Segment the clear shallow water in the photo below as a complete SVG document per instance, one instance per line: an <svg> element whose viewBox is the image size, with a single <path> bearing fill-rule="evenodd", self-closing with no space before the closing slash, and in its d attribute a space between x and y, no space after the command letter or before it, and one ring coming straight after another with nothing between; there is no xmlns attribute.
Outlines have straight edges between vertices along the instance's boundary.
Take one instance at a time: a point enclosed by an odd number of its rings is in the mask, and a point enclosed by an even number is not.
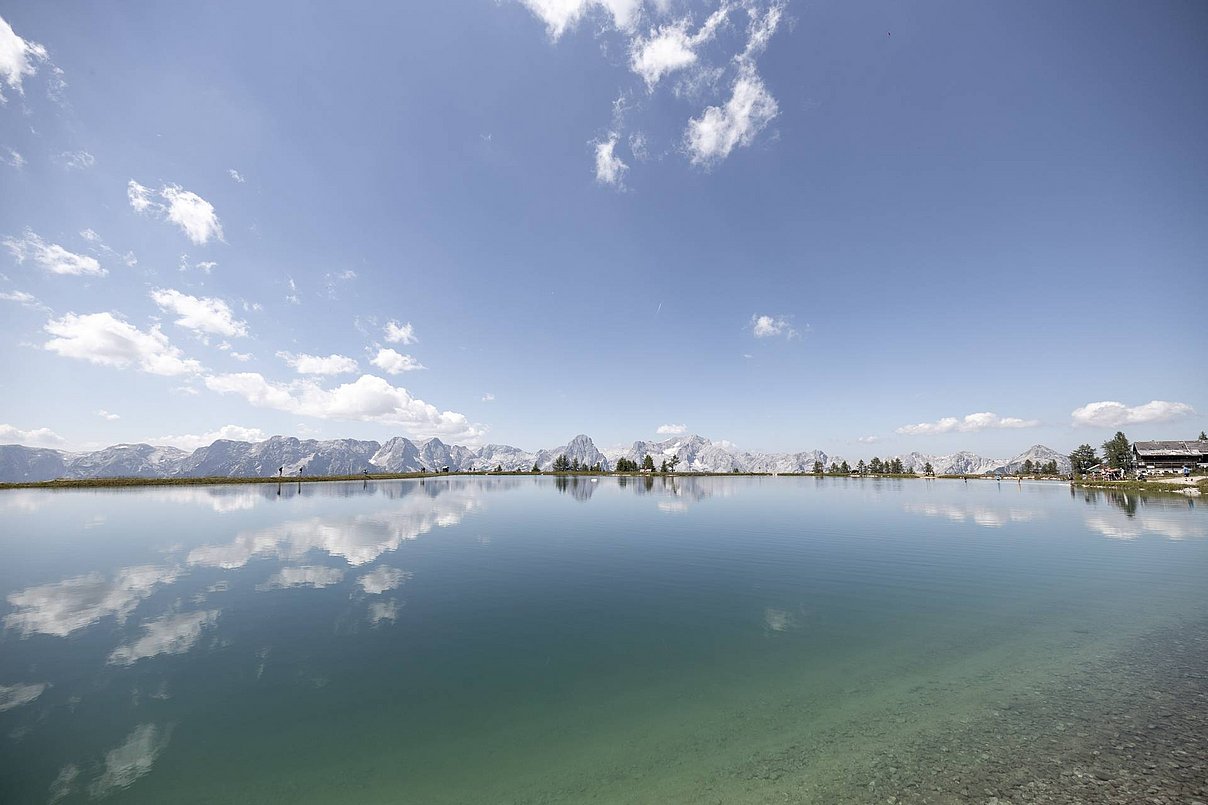
<svg viewBox="0 0 1208 805"><path fill-rule="evenodd" d="M803 776L816 780L848 773L869 753L904 736L976 719L1011 692L1024 691L1158 628L1178 627L1208 613L1208 511L1188 500L1105 496L1053 484L793 478L565 479L504 477L275 486L0 492L0 801L291 802L724 801L765 800L786 781L750 773L762 759L793 751Z"/></svg>

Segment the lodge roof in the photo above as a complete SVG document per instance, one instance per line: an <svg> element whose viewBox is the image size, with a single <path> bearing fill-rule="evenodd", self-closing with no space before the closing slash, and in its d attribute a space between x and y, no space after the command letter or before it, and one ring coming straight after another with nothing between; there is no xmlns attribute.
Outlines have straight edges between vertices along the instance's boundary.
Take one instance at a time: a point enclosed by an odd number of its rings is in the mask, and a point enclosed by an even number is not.
<svg viewBox="0 0 1208 805"><path fill-rule="evenodd" d="M1178 456L1197 457L1208 454L1208 441L1138 441L1133 444L1135 452L1140 456Z"/></svg>

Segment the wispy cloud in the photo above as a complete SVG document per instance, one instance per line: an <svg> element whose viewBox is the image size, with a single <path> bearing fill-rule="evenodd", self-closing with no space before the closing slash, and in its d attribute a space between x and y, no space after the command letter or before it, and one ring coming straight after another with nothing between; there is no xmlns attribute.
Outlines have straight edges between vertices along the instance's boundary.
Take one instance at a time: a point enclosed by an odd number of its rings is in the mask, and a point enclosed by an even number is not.
<svg viewBox="0 0 1208 805"><path fill-rule="evenodd" d="M595 174L597 182L614 186L619 188L623 186L623 177L629 166L614 154L619 136L613 131L606 139L592 142L595 150Z"/></svg>
<svg viewBox="0 0 1208 805"><path fill-rule="evenodd" d="M934 422L920 423L902 426L896 429L897 433L905 435L933 435L954 432L974 432L989 429L1012 429L1036 427L1041 423L1037 420L1028 420L1012 417L1001 417L991 412L980 412L967 415L962 418L952 417L942 418Z"/></svg>
<svg viewBox="0 0 1208 805"><path fill-rule="evenodd" d="M228 173L231 179L237 183L241 184L246 183L245 177L238 171L232 168L233 169L228 169Z"/></svg>
<svg viewBox="0 0 1208 805"><path fill-rule="evenodd" d="M74 151L63 152L60 156L60 160L65 168L69 170L86 170L92 167L95 163L95 158L92 154L85 150L78 150Z"/></svg>
<svg viewBox="0 0 1208 805"><path fill-rule="evenodd" d="M40 65L49 61L48 53L45 47L38 43L26 40L16 34L12 27L4 18L0 16L0 77L7 86L18 95L24 95L23 83L24 79L36 75ZM0 106L8 102L4 92L0 89Z"/></svg>
<svg viewBox="0 0 1208 805"><path fill-rule="evenodd" d="M248 334L247 324L236 319L228 304L221 299L208 297L195 297L173 289L156 289L151 292L150 297L161 309L175 314L179 317L174 322L179 326L196 331L229 337L242 337Z"/></svg>
<svg viewBox="0 0 1208 805"><path fill-rule="evenodd" d="M166 184L156 191L131 179L126 187L130 205L137 213L156 214L177 225L194 244L203 245L212 239L223 240L223 229L212 204L200 196L175 184Z"/></svg>
<svg viewBox="0 0 1208 805"><path fill-rule="evenodd" d="M1074 426L1110 427L1166 421L1195 414L1193 407L1186 403L1155 400L1147 403L1130 407L1118 401L1103 401L1089 403L1073 411L1071 415Z"/></svg>
<svg viewBox="0 0 1208 805"><path fill-rule="evenodd" d="M753 336L757 338L767 338L783 336L787 339L796 338L799 334L792 326L787 317L775 315L754 314L750 323Z"/></svg>
<svg viewBox="0 0 1208 805"><path fill-rule="evenodd" d="M64 275L85 276L104 276L108 273L94 257L71 252L60 245L46 242L34 232L27 228L21 237L9 237L1 241L19 263L24 263L27 259L49 273Z"/></svg>
<svg viewBox="0 0 1208 805"><path fill-rule="evenodd" d="M405 344L405 345L417 343L418 339L410 322L401 325L397 321L391 320L387 324L384 330L384 337L387 342Z"/></svg>
<svg viewBox="0 0 1208 805"><path fill-rule="evenodd" d="M297 354L281 351L276 353L277 357L284 361L299 374L318 375L335 375L356 372L359 367L355 359L337 354L333 354L326 356L320 356L305 354Z"/></svg>

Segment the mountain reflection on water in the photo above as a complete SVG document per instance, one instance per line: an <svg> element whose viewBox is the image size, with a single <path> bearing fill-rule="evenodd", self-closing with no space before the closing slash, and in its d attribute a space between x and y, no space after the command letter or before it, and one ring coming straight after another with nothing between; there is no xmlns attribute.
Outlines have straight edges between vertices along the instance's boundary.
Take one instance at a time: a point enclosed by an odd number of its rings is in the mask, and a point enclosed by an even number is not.
<svg viewBox="0 0 1208 805"><path fill-rule="evenodd" d="M0 649L0 725L11 747L46 734L46 747L56 747L79 719L91 717L89 737L59 757L47 748L41 788L47 801L112 797L141 781L188 736L187 709L165 716L170 701L220 690L186 672L203 657L225 657L237 667L222 683L238 691L280 666L276 629L311 627L311 635L355 634L370 642L409 638L443 607L457 609L484 577L450 579L474 552L492 557L487 571L526 580L538 601L546 570L533 557L562 550L560 572L588 573L581 595L558 604L576 611L619 579L660 580L644 567L643 545L659 545L650 562L672 555L676 572L706 569L712 555L741 565L747 543L765 552L766 591L750 597L750 618L734 617L769 644L791 645L837 617L824 603L803 604L798 586L813 570L805 563L787 578L775 578L786 545L825 543L838 553L868 549L865 534L910 532L906 543L971 535L1012 548L1015 540L1102 539L1134 541L1123 550L1141 550L1150 537L1182 542L1208 537L1208 520L1191 500L1089 490L1064 491L1056 486L859 479L632 476L477 476L403 481L153 488L107 492L0 491L0 514L25 530L0 546L13 555L38 555L40 534L63 531L68 548L91 551L69 562L51 553L1 578L5 603ZM643 539L606 546L591 563L546 540L554 532L598 549L596 534L629 534L636 531ZM665 532L708 537L700 555L681 556L691 542L656 541ZM327 685L328 672L299 667L290 672L312 690ZM523 597L490 599L502 614L531 604ZM654 612L693 612L693 608L664 590L671 602ZM497 550L493 537L513 546L528 538L530 554ZM465 625L448 643L486 639ZM106 561L109 545L134 561ZM854 593L849 614L871 609ZM415 584L424 588L427 599L413 599ZM838 582L815 579L815 591ZM0 777L14 772L0 759ZM697 589L686 581L668 590ZM590 533L588 524L614 524Z"/></svg>

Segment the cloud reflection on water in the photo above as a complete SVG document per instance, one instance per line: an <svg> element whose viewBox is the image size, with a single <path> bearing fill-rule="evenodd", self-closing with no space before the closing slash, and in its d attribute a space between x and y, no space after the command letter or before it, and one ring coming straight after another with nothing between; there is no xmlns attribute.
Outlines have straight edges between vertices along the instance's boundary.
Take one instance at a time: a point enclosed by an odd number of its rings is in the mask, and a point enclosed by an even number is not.
<svg viewBox="0 0 1208 805"><path fill-rule="evenodd" d="M6 600L17 609L4 618L5 627L16 629L26 636L36 633L64 637L93 624L108 616L115 616L120 623L132 612L139 602L151 595L157 588L175 581L180 574L180 568L152 565L143 565L119 569L111 580L98 571L52 583L32 587L10 594Z"/></svg>
<svg viewBox="0 0 1208 805"><path fill-rule="evenodd" d="M106 754L104 771L89 789L93 797L99 798L128 787L141 777L150 772L156 760L166 747L170 737L171 729L148 723L137 726L123 743Z"/></svg>
<svg viewBox="0 0 1208 805"><path fill-rule="evenodd" d="M990 528L1000 528L1011 522L1027 522L1044 517L1044 512L1016 507L1004 507L994 508L986 506L925 503L908 503L903 504L903 510L908 513L922 515L928 517L941 517L956 523L970 521L980 526Z"/></svg>
<svg viewBox="0 0 1208 805"><path fill-rule="evenodd" d="M165 654L181 654L187 652L198 642L204 629L211 627L217 622L220 610L210 610L175 614L169 614L143 624L144 635L132 643L120 646L109 655L108 663L118 665L131 665L139 660Z"/></svg>

